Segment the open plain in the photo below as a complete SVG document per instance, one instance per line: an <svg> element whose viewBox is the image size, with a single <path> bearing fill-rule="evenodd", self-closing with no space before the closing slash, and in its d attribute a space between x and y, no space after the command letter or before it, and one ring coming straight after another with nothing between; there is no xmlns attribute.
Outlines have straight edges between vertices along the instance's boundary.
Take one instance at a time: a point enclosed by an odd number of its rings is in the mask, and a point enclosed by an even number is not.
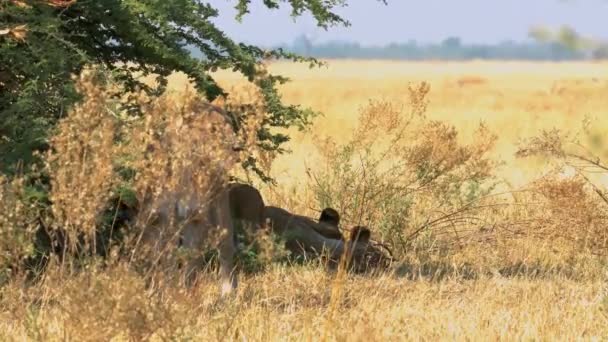
<svg viewBox="0 0 608 342"><path fill-rule="evenodd" d="M280 91L288 104L300 104L322 112L307 132L291 131L290 153L279 156L267 165L278 185L270 187L253 178L267 203L315 217L327 202L344 210L345 224L365 222L376 237L392 245L398 260L390 273L379 275L349 275L341 272L328 273L316 265L292 266L274 263L261 272L244 276L236 297L223 303L215 301L215 282L210 280L189 291L170 286L150 291L136 274L123 266L86 272L66 279L56 273L28 292L15 282L0 291L0 340L233 340L238 341L305 340L309 341L494 340L608 340L607 204L593 190L605 191L608 184L608 171L593 169L581 180L578 172L588 170L575 163L563 163L546 156L516 157L523 140L541 135L541 131L556 129L581 134L578 142L604 162L608 156L608 63L448 62L410 62L329 60L326 68L314 69L283 62L270 65L269 71L292 78ZM444 140L456 146L473 146L461 151L472 154L460 170L446 172L445 184L462 178L471 170L483 170L484 179L474 186L495 183L486 193L472 195L479 207L465 207L468 214L417 236L410 233L443 210L460 210L465 200L443 199L444 182L425 193L426 183L403 195L409 216L396 218L400 207L386 209L400 197L384 202L376 199L398 191L372 175L385 175L382 160L399 160L408 180L420 170L409 171L420 153L407 148L411 144L441 146ZM384 126L367 130L377 138L372 145L383 152L383 129L392 138L391 123L383 123L384 108L407 113L419 103L411 99L421 81L429 84L423 122L410 131L419 134L400 142L396 155L385 155L377 165L372 162L356 172L359 153L372 158L377 151L366 151L364 146L352 145L355 154L339 148L361 134L361 115L379 119ZM347 175L364 189L383 189L362 204L356 198L356 191L339 182L340 175ZM428 128L435 119L453 127L457 135L453 142L449 133L439 142ZM218 73L219 83L248 96L240 78L229 73ZM495 135L492 145L478 144L476 133L482 121L487 134ZM455 152L438 148L428 152L431 159L439 155L438 167ZM187 84L182 74L171 77L170 90L180 92ZM484 196L509 193L504 203ZM360 208L369 209L373 214L354 214ZM369 100L393 106L372 105ZM340 191L353 195L343 199ZM408 241L398 246L399 237ZM325 196L323 190L335 192Z"/></svg>

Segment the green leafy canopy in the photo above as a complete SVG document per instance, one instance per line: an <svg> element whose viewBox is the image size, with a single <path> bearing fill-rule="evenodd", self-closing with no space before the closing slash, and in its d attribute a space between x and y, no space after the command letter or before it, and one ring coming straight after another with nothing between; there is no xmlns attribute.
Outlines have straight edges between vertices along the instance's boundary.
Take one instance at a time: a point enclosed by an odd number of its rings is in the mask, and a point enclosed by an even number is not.
<svg viewBox="0 0 608 342"><path fill-rule="evenodd" d="M143 89L151 94L163 94L167 84L167 76L177 71L184 72L207 99L212 100L221 95L228 95L216 82L210 74L216 70L227 69L240 73L259 88L268 117L258 132L263 148L281 152L280 145L288 140L288 136L271 133L271 127L305 127L315 112L296 105L284 105L277 90L277 85L286 82L286 78L261 71L264 59L283 59L310 63L311 67L322 64L314 58L305 58L279 49L266 50L256 46L236 42L225 34L212 20L220 14L209 2L194 0L28 0L0 0L0 32L7 32L25 24L26 35L24 39L10 34L0 35L0 172L12 172L19 163L32 163L32 152L45 148L47 134L57 121L78 98L70 76L77 73L87 64L101 64L111 71L126 90ZM312 15L320 27L325 28L336 25L350 25L334 10L347 5L345 0L262 0L265 7L272 10L282 5L290 6L292 16L297 17L307 13ZM241 20L249 11L251 0L235 0L236 20ZM158 86L151 88L139 82L137 77L151 74L158 75ZM201 59L191 56L189 46L198 49L202 55ZM255 161L248 160L248 167L255 168Z"/></svg>

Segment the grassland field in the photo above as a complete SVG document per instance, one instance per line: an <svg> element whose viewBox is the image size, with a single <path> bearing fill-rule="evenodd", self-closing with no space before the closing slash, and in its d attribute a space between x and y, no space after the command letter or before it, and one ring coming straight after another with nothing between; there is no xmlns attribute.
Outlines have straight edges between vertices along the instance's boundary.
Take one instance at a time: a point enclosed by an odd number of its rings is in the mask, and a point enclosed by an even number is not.
<svg viewBox="0 0 608 342"><path fill-rule="evenodd" d="M67 279L50 277L43 286L29 292L14 284L3 290L0 308L0 340L80 340L311 341L454 341L493 341L532 340L539 341L608 340L608 268L605 257L562 252L549 241L520 241L525 247L512 252L520 260L539 258L551 265L551 258L573 260L577 262L561 264L577 268L577 277L570 277L570 271L551 273L540 277L523 275L508 277L497 273L473 279L452 275L440 280L412 279L389 274L377 277L352 275L343 279L314 266L287 267L275 265L263 273L243 278L237 297L228 303L215 303L215 283L212 279L189 292L179 288L167 288L162 295L149 293L141 280L125 269L88 273ZM290 77L291 81L280 88L286 103L308 106L324 113L311 128L313 133L345 140L354 130L360 110L371 98L406 103L408 84L424 81L430 83L428 117L455 125L462 141L467 142L481 120L499 137L490 156L505 162L496 172L513 190L522 187L547 172L545 159L516 159L517 141L537 135L541 129L577 129L587 117L593 120L596 134L608 136L608 62L533 63L529 62L413 62L329 60L326 68L310 69L306 66L280 62L268 66L272 72ZM272 165L272 175L277 179L279 192L263 186L262 192L266 201L312 216L313 198L305 190L306 166L316 163L313 135L292 130L291 153L280 156ZM481 248L468 252L467 260L501 259L504 252ZM239 76L225 72L216 74L222 86L237 88L244 82ZM169 88L178 92L188 85L183 75L176 74L171 77ZM599 186L608 186L606 173L593 176ZM46 298L61 305L38 304L41 297ZM597 151L602 158L608 157L608 147ZM296 199L285 199L287 193Z"/></svg>
<svg viewBox="0 0 608 342"><path fill-rule="evenodd" d="M585 116L595 120L608 134L608 121L606 114L608 103L608 64L600 62L539 63L506 61L502 62L473 61L469 62L416 62L329 60L326 67L310 69L305 64L275 63L268 68L272 72L289 77L291 81L281 88L284 99L290 104L300 104L322 112L325 116L317 118L311 131L339 139L350 134L356 124L359 111L371 98L406 103L407 87L411 83L428 82L431 88L427 113L430 118L448 122L456 127L462 140L467 141L480 121L484 122L500 137L492 156L506 162L498 174L516 188L539 176L543 169L542 161L534 163L529 160L516 160L514 154L518 140L536 135L543 129L575 129L581 127ZM274 176L281 176L281 184L296 182L304 176L304 161L311 158L311 135L293 130L292 141L288 146L294 153L280 157L274 164ZM238 75L226 72L217 74L220 83L230 88L244 83ZM174 90L183 89L187 84L183 75L175 74L169 86Z"/></svg>

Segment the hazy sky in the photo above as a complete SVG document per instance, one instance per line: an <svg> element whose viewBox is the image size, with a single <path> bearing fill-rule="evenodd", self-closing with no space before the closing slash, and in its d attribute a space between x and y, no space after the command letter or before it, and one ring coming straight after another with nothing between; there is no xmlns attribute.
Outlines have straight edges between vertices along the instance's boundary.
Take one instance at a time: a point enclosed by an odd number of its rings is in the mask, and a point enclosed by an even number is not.
<svg viewBox="0 0 608 342"><path fill-rule="evenodd" d="M356 41L366 45L373 44L384 44L392 42L405 42L412 39L422 42L438 42L451 35L461 37L465 43L492 43L508 40L522 41L528 39L528 31L531 26L542 25L552 28L557 28L562 25L569 25L582 34L595 38L608 39L608 0L388 0L388 7L374 0L351 0L349 6L338 11L353 23L350 28L331 28L327 31L317 28L310 16L300 17L295 23L289 15L289 9L284 5L280 10L269 11L261 5L262 0L252 0L251 14L245 17L241 25L234 20L234 8L235 0L210 0L211 4L220 10L220 17L215 20L233 39L267 46L285 42L290 43L302 32L315 37L315 41L340 40Z"/></svg>

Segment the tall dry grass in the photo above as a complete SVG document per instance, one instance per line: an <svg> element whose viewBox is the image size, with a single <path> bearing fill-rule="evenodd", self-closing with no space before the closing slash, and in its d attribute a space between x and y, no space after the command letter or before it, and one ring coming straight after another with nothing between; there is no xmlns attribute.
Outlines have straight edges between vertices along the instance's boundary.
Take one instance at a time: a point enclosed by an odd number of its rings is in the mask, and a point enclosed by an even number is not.
<svg viewBox="0 0 608 342"><path fill-rule="evenodd" d="M99 223L99 217L112 194L111 192L118 182L114 169L114 156L118 150L115 142L118 129L118 122L111 114L111 102L109 94L104 89L100 75L94 70L85 70L77 80L77 90L86 98L75 107L68 116L61 120L57 128L57 133L50 140L51 149L46 156L46 168L51 177L50 185L52 190L49 197L52 203L52 211L56 225L66 231L66 242L70 244L69 248L75 251L79 233L85 234L87 247L95 250L96 228Z"/></svg>
<svg viewBox="0 0 608 342"><path fill-rule="evenodd" d="M336 301L332 295L332 277L319 268L301 267L276 267L263 274L246 279L237 297L228 302L218 303L214 294L215 283L203 283L191 292L170 286L160 292L147 290L141 278L125 269L117 268L102 272L90 272L66 279L48 279L44 285L25 291L14 283L3 289L3 310L0 316L0 337L4 340L35 340L48 341L65 340L94 341L117 340L195 340L214 341L237 340L276 341L357 340L564 340L603 340L608 336L607 323L606 283L601 281L580 282L558 277L547 279L513 279L496 276L475 281L452 278L441 282L413 281L389 276L351 278L341 288L341 297Z"/></svg>
<svg viewBox="0 0 608 342"><path fill-rule="evenodd" d="M214 276L210 274L191 290L169 281L150 285L137 269L122 261L100 265L92 262L69 276L61 272L63 266L52 261L40 282L31 284L19 276L8 277L0 290L0 337L4 340L501 340L600 340L608 338L607 203L604 198L605 154L603 120L595 121L576 136L564 132L585 119L578 111L602 116L605 81L601 65L579 64L570 65L472 64L335 62L328 72L310 77L279 63L270 67L296 76L295 82L282 90L288 101L301 102L328 113L305 135L293 132L292 155L267 158L266 168L278 180L278 188L257 183L267 203L312 216L328 204L342 212L346 226L364 224L371 228L374 237L390 245L400 261L387 274L351 275L341 269L331 274L315 263L303 265L273 264L244 278L234 299L218 301ZM205 130L180 119L200 110L196 97L177 94L147 108L158 118L126 123L108 99L97 100L113 111L95 105L95 95L75 111L70 123L59 127L57 138L75 136L80 145L63 144L64 155L54 155L52 178L66 194L55 202L78 206L78 196L68 196L70 188L93 192L129 181L139 196L174 186L182 188L180 177L173 177L224 145L193 155L191 144L209 145L194 133ZM33 232L22 220L25 209L20 181L3 180L0 235L26 240ZM82 207L84 217L75 208L57 208L60 223L91 225L107 198L78 194L92 200ZM11 240L1 241L3 256L26 256L29 246L10 255ZM96 168L106 156L98 147L111 152L113 169ZM104 143L100 127L114 127L112 143ZM240 144L255 145L252 130L246 130ZM139 178L123 178L129 168L144 170ZM111 172L113 179L89 179L82 174L97 175ZM224 74L224 84L240 87L236 79ZM98 115L77 125L79 115ZM561 129L543 134L540 130L554 125ZM104 125L102 119L115 120L116 126ZM201 190L208 180L201 172Z"/></svg>
<svg viewBox="0 0 608 342"><path fill-rule="evenodd" d="M510 61L433 62L366 61L330 60L327 67L316 69L285 63L273 63L268 70L291 77L292 81L281 87L281 94L288 103L301 104L323 112L324 116L316 119L313 132L330 136L343 142L355 128L361 109L371 99L403 104L410 84L427 82L431 87L427 114L429 119L441 121L455 126L459 133L459 138L468 143L482 120L498 138L491 152L492 157L506 162L505 166L497 170L496 174L510 184L505 190L522 187L543 172L546 162L541 159L522 160L515 157L518 140L536 135L542 129L568 129L579 127L586 116L593 120L603 119L607 104L605 95L608 88L606 62L537 63ZM292 135L292 154L277 159L273 166L275 176L284 184L294 184L305 177L306 166L303 160L310 156L314 148L312 136L293 130ZM219 73L220 83L229 86L240 86L243 80L232 73ZM187 84L182 75L173 75L170 88L181 89ZM599 135L606 135L607 124L600 122L595 124ZM483 82L467 83L469 79L483 79ZM603 183L608 184L608 177Z"/></svg>

